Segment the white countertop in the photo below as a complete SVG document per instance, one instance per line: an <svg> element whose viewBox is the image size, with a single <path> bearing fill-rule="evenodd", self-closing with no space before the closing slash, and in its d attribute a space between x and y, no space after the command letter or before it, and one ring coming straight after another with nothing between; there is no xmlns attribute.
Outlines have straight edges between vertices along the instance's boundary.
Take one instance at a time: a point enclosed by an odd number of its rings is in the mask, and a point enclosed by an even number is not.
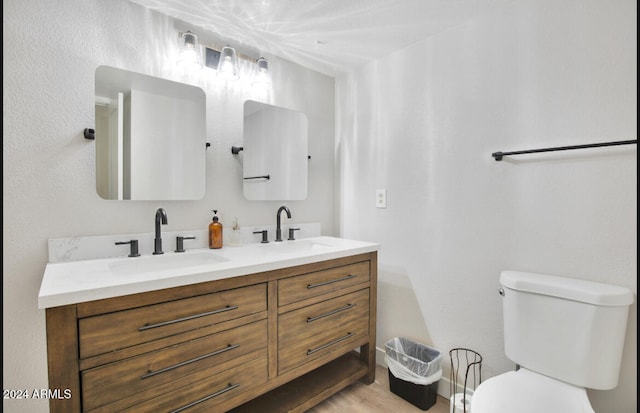
<svg viewBox="0 0 640 413"><path fill-rule="evenodd" d="M41 309L186 285L235 277L260 272L301 265L375 251L379 250L379 244L333 237L314 237L278 243L260 244L249 244L238 247L226 246L220 249L193 249L183 253L167 252L159 256L147 255L133 258L125 257L97 259L67 262L47 263L38 298L38 307Z"/></svg>

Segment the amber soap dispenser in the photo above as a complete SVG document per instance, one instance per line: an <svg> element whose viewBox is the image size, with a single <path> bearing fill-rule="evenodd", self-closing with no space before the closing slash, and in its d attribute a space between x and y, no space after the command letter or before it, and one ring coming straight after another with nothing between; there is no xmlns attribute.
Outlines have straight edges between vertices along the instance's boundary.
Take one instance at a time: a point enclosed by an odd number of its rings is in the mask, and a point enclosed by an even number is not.
<svg viewBox="0 0 640 413"><path fill-rule="evenodd" d="M223 242L223 225L219 221L217 214L217 210L213 210L214 214L212 221L209 225L209 249L218 249L222 248Z"/></svg>

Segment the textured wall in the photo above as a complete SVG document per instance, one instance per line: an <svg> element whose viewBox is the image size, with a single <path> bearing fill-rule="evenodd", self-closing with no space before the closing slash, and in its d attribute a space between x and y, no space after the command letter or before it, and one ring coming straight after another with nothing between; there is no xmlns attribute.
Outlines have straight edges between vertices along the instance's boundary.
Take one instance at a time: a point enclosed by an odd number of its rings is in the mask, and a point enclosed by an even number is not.
<svg viewBox="0 0 640 413"><path fill-rule="evenodd" d="M407 336L438 348L448 369L448 349L469 346L485 356L484 374L492 375L514 368L503 352L501 300L497 293L499 271L510 269L556 274L622 285L637 291L637 146L629 146L514 157L497 163L490 155L494 152L637 138L637 5L636 1L528 0L514 2L509 6L394 53L337 81L337 113L340 178L340 235L380 242L379 347L394 336ZM620 384L616 390L589 392L597 412L636 412L637 305L631 306ZM375 209L375 189L387 188L387 209Z"/></svg>
<svg viewBox="0 0 640 413"><path fill-rule="evenodd" d="M153 232L155 208L164 207L168 214L167 231L206 229L215 207L224 225L230 227L236 215L241 226L275 225L276 211L283 202L247 202L242 194L240 158L231 154L230 146L242 144L242 104L245 99L259 100L301 111L309 116L309 198L303 201L286 202L293 214L292 223L321 222L323 235L332 235L334 219L334 79L269 55L273 75L273 91L266 97L252 90L247 80L228 85L214 77L215 72L207 68L193 75L182 74L175 64L178 32L195 29L123 0L70 0L60 1L11 0L3 2L3 367L3 389L47 388L46 350L44 312L37 309L37 296L47 256L47 238ZM207 136L212 145L207 154L207 193L202 201L142 202L102 200L96 193L94 142L83 139L82 129L94 126L94 71L100 65L109 65L202 87L207 95ZM43 412L48 410L47 401L3 400L4 412Z"/></svg>

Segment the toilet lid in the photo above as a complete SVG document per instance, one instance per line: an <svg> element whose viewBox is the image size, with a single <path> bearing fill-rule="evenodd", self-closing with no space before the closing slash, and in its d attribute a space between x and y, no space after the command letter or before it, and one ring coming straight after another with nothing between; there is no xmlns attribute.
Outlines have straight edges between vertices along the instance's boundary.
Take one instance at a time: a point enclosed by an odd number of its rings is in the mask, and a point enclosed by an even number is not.
<svg viewBox="0 0 640 413"><path fill-rule="evenodd" d="M542 412L549 413L595 413L587 397L586 389L567 384L522 368L520 370L506 373L493 377L479 385L471 398L471 413L538 413Z"/></svg>

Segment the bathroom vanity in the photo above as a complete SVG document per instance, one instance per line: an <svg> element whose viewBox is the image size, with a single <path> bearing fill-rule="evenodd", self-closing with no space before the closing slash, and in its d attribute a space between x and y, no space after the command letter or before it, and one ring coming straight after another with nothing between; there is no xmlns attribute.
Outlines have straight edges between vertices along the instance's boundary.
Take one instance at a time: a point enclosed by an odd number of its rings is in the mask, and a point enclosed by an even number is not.
<svg viewBox="0 0 640 413"><path fill-rule="evenodd" d="M375 379L377 244L325 237L264 245L256 244L219 250L201 250L158 257L104 259L47 265L39 298L40 307L46 309L49 385L51 389L70 389L71 398L50 399L51 412L111 412L115 411L162 412L302 412L358 380L368 384Z"/></svg>

